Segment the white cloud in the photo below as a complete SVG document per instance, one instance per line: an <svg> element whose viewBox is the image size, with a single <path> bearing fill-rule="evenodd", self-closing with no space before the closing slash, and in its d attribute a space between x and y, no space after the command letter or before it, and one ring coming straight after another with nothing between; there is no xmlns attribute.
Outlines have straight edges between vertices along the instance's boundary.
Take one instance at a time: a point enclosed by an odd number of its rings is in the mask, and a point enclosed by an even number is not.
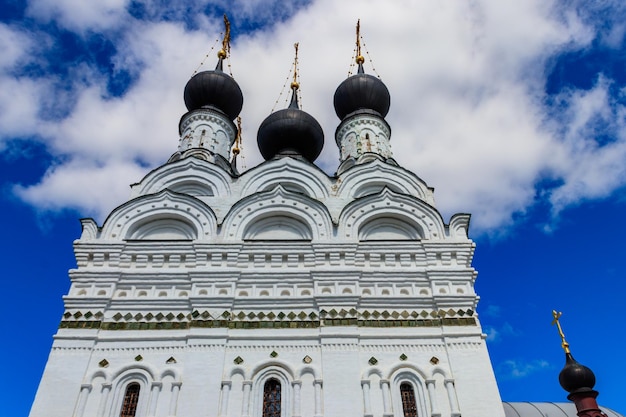
<svg viewBox="0 0 626 417"><path fill-rule="evenodd" d="M66 163L49 168L41 182L37 185L26 187L19 185L14 186L14 192L25 201L43 210L60 211L67 208L81 210L85 216L102 216L117 206L119 202L127 200L131 190L127 182L127 178L141 178L144 174L144 170L131 163L119 162L111 162L101 166L95 165L90 161L71 161Z"/></svg>
<svg viewBox="0 0 626 417"><path fill-rule="evenodd" d="M294 16L247 34L235 34L231 60L234 74L244 93L244 150L248 168L261 161L255 142L257 128L272 108L293 60L293 43L299 41L303 109L316 117L325 130L326 145L317 163L332 174L339 159L333 136L338 122L332 107L333 92L347 73L354 42L354 25L360 17L367 49L392 96L392 108L387 118L392 127L392 144L397 160L436 188L436 199L446 218L456 211L471 212L474 231L492 232L511 224L514 213L522 213L535 203L535 183L547 174L564 184L549 196L557 211L584 199L606 195L626 182L618 160L622 158L623 138L603 147L592 146L594 132L592 121L598 118L611 124L615 133L623 123L623 110L609 101L606 79L590 92L573 91L561 96L563 116L547 121L543 96L547 65L559 52L587 46L594 36L593 28L555 1L535 0L522 2L491 0L470 2L399 2L345 1L317 0L297 11L275 9L284 3L277 0L269 10L264 2L238 2L244 19L252 19L257 11L266 10L257 21ZM202 30L188 31L182 21L163 23L132 21L115 38L117 53L113 58L114 69L140 75L123 97L110 97L106 92L106 78L91 73L95 68L84 67L86 83L76 90L76 106L63 120L37 120L37 95L47 94L50 79L18 79L26 92L13 114L0 117L2 136L28 130L44 138L52 153L68 161L49 171L39 184L22 186L19 193L30 202L46 209L70 206L98 215L101 221L113 202L122 203L121 186L139 180L141 175L121 175L142 171L141 162L157 167L177 149L177 122L185 110L181 99L184 85L221 30L221 21L195 17ZM56 19L74 30L122 28L119 22L131 18L125 10L126 1L107 1L87 12L68 0L62 2L32 1L29 11L42 20ZM126 169L108 179L115 184L101 188L99 199L72 194L83 179L95 174L94 184L99 184L99 174L121 164ZM213 67L216 53L212 51L204 67ZM209 2L195 2L190 7L200 11ZM0 106L7 105L9 95L0 93ZM150 9L152 15L167 14L159 9ZM365 70L372 73L372 65L367 61ZM74 173L76 185L65 172ZM27 128L19 120L30 120ZM592 174L585 176L580 166Z"/></svg>
<svg viewBox="0 0 626 417"><path fill-rule="evenodd" d="M533 360L529 361L521 360L508 360L501 363L497 366L497 373L499 378L508 379L518 379L526 377L533 373L539 372L540 371L550 369L551 367L548 361L544 360Z"/></svg>
<svg viewBox="0 0 626 417"><path fill-rule="evenodd" d="M517 330L509 323L505 321L501 326L497 327L489 325L485 325L484 329L487 336L487 340L491 342L500 342L503 338L508 337L517 337L522 334Z"/></svg>
<svg viewBox="0 0 626 417"><path fill-rule="evenodd" d="M30 0L28 3L27 13L32 16L45 22L56 21L62 26L68 29L81 33L87 30L101 30L120 25L127 17L126 7L130 2L130 0L103 0L93 1L71 0Z"/></svg>

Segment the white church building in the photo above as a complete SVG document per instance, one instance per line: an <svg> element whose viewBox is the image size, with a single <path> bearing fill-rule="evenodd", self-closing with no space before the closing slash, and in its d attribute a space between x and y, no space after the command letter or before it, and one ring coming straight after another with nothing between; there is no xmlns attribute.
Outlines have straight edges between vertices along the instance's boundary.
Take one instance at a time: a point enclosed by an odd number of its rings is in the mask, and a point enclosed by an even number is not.
<svg viewBox="0 0 626 417"><path fill-rule="evenodd" d="M216 70L197 73L187 84L184 95L188 112L181 117L179 148L169 160L132 186L131 199L112 211L101 226L91 219L82 219L82 236L73 244L78 268L70 270L71 287L64 299L65 310L30 415L34 417L498 417L514 414L516 405L502 403L476 309L474 243L468 236L470 215L461 213L444 220L435 206L432 187L392 159L390 127L384 119L390 107L390 93L379 78L363 73L363 57L357 57L358 73L346 79L336 90L334 102L339 121L334 139L341 153L336 175L329 176L314 164L325 140L319 123L297 105L298 83L292 83L293 97L290 107L271 114L258 129L258 146L266 161L240 174L236 166L238 130L234 122L243 106L243 95L237 83L222 70L223 50Z"/></svg>

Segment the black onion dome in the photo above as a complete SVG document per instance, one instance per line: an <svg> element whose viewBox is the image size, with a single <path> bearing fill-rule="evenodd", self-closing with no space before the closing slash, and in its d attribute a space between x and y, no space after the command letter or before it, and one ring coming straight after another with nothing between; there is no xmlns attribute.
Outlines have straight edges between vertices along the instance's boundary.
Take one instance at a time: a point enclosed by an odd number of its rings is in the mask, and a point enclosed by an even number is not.
<svg viewBox="0 0 626 417"><path fill-rule="evenodd" d="M277 111L271 114L261 123L257 135L257 142L261 153L265 160L269 160L278 154L285 151L292 151L301 155L312 163L319 155L323 147L324 139L323 130L314 117L298 108L295 90L289 108Z"/></svg>
<svg viewBox="0 0 626 417"><path fill-rule="evenodd" d="M571 393L585 388L589 390L593 389L596 381L594 373L587 367L577 362L570 353L566 353L566 363L559 375L559 381L561 386L567 391Z"/></svg>
<svg viewBox="0 0 626 417"><path fill-rule="evenodd" d="M364 73L362 64L359 64L359 69L357 74L350 77L343 81L338 87L334 95L334 105L337 116L342 119L347 115L357 110L364 109L368 109L376 111L383 117L387 116L390 106L390 94L384 83L376 77Z"/></svg>
<svg viewBox="0 0 626 417"><path fill-rule="evenodd" d="M223 112L228 116L230 120L234 120L241 111L243 103L243 95L239 86L233 78L225 73L221 69L221 59L216 69L212 71L205 71L195 74L187 83L184 90L184 99L186 107L190 111L198 109L207 106L215 107Z"/></svg>

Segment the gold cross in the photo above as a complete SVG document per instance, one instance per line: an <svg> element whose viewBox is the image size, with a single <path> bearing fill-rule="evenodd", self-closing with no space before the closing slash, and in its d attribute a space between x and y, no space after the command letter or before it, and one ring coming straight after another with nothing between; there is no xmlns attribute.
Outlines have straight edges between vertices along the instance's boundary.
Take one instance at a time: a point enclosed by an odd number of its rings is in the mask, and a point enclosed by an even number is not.
<svg viewBox="0 0 626 417"><path fill-rule="evenodd" d="M566 340L560 323L559 320L562 315L562 312L558 312L555 310L553 310L552 313L553 316L552 325L556 325L561 339L562 341L561 345L566 354L572 353L571 352L569 348L569 344Z"/></svg>

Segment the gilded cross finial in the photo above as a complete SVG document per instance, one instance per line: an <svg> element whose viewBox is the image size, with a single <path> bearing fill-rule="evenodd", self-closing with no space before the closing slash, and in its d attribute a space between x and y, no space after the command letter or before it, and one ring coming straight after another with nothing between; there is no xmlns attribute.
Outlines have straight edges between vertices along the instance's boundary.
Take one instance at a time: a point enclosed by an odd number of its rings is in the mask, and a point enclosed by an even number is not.
<svg viewBox="0 0 626 417"><path fill-rule="evenodd" d="M298 69L298 55L299 43L297 42L295 43L294 44L295 53L294 64L294 69L293 80L291 84L291 88L293 89L297 89L299 88L299 84L297 81L298 73L297 75Z"/></svg>
<svg viewBox="0 0 626 417"><path fill-rule="evenodd" d="M218 53L218 58L223 59L225 59L230 52L230 23L228 19L226 14L223 15L223 16L225 28L225 31L222 43L222 48Z"/></svg>
<svg viewBox="0 0 626 417"><path fill-rule="evenodd" d="M356 63L359 64L363 64L364 62L364 58L361 54L360 30L360 19L358 19L356 27L356 46L357 50Z"/></svg>
<svg viewBox="0 0 626 417"><path fill-rule="evenodd" d="M555 310L552 311L553 318L552 325L556 325L562 342L561 345L566 354L572 353L571 352L569 348L569 344L566 340L560 323L559 320L562 315L562 312L558 312Z"/></svg>

